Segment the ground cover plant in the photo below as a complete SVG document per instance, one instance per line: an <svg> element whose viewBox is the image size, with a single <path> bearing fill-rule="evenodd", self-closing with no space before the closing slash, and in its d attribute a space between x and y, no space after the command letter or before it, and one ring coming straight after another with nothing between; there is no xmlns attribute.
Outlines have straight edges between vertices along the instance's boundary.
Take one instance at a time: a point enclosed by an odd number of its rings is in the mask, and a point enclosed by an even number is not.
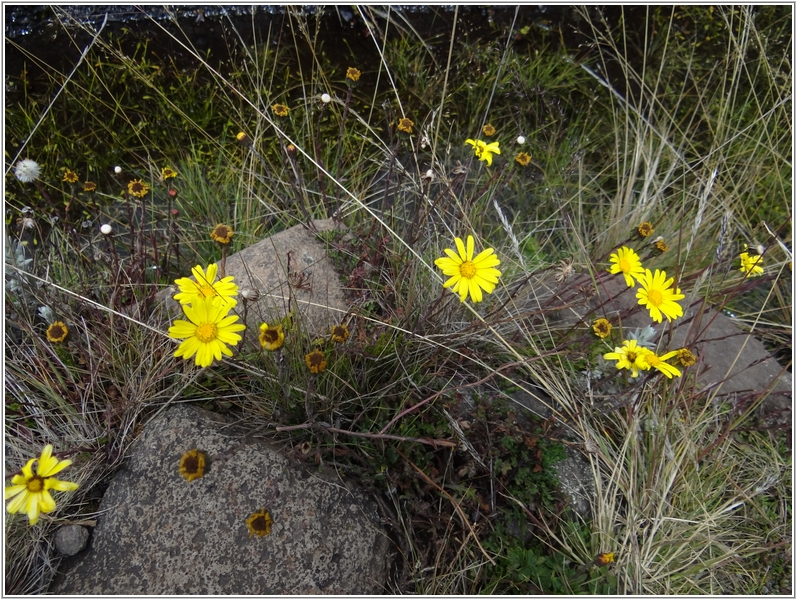
<svg viewBox="0 0 797 600"><path fill-rule="evenodd" d="M143 425L175 399L247 416L309 465L331 464L383 499L400 556L389 591L424 593L751 594L790 590L791 431L769 426L756 415L764 394L741 406L694 383L702 360L694 345L667 348L656 341L691 308L713 306L765 340L787 368L791 363L791 14L788 7L652 7L632 10L567 9L559 23L511 11L488 28L474 28L460 8L443 18L446 29L422 34L409 14L386 7L365 7L345 27L352 52L332 53L322 40L330 19L348 22L330 8L325 15L290 8L270 29L222 19L229 61L198 51L177 20L147 24L181 51L165 60L146 36L75 22L63 8L52 8L60 28L84 35L88 49L68 71L25 55L41 76L10 72L6 120L6 345L5 349L6 589L9 593L43 593L58 566L50 538L61 523L94 523L101 493ZM225 275L225 258L274 232L327 217L345 224L349 235L319 234L349 295L350 311L325 336L311 336L297 311L245 332L242 316L259 298ZM595 491L587 517L570 510L554 471L568 449L587 459ZM592 302L613 286L633 290L635 309L650 325L634 330ZM169 314L156 294L171 287L182 314ZM188 479L201 471L201 457L188 454L180 468ZM241 336L258 337L258 351L243 348ZM517 392L534 396L542 405L520 404ZM297 271L290 284L306 285Z"/></svg>

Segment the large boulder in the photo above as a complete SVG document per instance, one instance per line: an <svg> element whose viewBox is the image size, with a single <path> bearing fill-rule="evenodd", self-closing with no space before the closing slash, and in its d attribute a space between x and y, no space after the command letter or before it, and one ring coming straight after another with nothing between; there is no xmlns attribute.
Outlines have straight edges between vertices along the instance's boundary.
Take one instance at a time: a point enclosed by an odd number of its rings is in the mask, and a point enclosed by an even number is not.
<svg viewBox="0 0 797 600"><path fill-rule="evenodd" d="M54 594L174 595L378 594L384 592L391 544L380 526L375 502L337 477L317 472L309 473L262 441L253 441L224 417L188 405L174 407L153 419L135 441L124 467L115 475L103 499L89 549L75 557L51 590ZM189 482L177 472L182 455L195 447L209 458L204 476ZM250 536L246 519L264 508L273 520L270 536Z"/></svg>

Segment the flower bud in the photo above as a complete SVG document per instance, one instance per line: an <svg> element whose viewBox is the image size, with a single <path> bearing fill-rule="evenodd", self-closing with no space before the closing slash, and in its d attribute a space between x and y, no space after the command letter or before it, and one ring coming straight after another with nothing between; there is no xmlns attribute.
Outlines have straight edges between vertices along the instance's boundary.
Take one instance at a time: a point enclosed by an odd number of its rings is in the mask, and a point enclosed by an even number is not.
<svg viewBox="0 0 797 600"><path fill-rule="evenodd" d="M112 232L112 226L109 224L102 224L100 228L101 233L106 236L111 234Z"/></svg>
<svg viewBox="0 0 797 600"><path fill-rule="evenodd" d="M122 173L122 168L119 166L115 166L114 169L114 171L117 175Z"/></svg>
<svg viewBox="0 0 797 600"><path fill-rule="evenodd" d="M521 145L525 143L526 139L524 136L521 135L517 137L516 141L518 145Z"/></svg>
<svg viewBox="0 0 797 600"><path fill-rule="evenodd" d="M326 104L327 104L331 101L331 97L329 94L325 93L321 95L321 101Z"/></svg>

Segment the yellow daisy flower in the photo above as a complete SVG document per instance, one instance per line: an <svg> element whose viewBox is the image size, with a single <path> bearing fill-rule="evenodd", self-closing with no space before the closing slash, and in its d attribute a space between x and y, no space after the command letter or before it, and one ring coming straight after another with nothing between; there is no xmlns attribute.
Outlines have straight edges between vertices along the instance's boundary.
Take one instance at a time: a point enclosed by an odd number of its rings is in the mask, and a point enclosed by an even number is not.
<svg viewBox="0 0 797 600"><path fill-rule="evenodd" d="M747 251L747 245L745 245L745 251L740 254L740 258L741 262L740 271L745 274L745 277L754 277L759 276L764 273L763 264L763 260L761 256L756 254L750 255Z"/></svg>
<svg viewBox="0 0 797 600"><path fill-rule="evenodd" d="M191 304L198 299L213 298L215 306L223 306L228 309L233 308L237 303L236 296L238 292L238 286L233 282L234 276L228 276L216 281L218 270L217 263L208 265L206 273L199 264L192 269L193 280L186 277L175 280L175 284L179 287L179 293L175 294L174 299L184 305Z"/></svg>
<svg viewBox="0 0 797 600"><path fill-rule="evenodd" d="M614 352L605 353L602 357L606 360L617 360L617 369L628 369L632 372L631 376L634 378L638 377L640 370L648 370L650 367L643 359L644 354L650 351L645 348L637 345L637 340L623 340L623 347L615 347Z"/></svg>
<svg viewBox="0 0 797 600"><path fill-rule="evenodd" d="M653 275L649 269L645 269L645 273L637 278L641 288L637 291L638 304L648 307L652 319L656 322L662 322L662 313L670 321L683 315L683 308L675 301L686 298L677 287L674 291L671 287L675 278L666 279L666 272L656 269Z"/></svg>
<svg viewBox="0 0 797 600"><path fill-rule="evenodd" d="M467 249L461 238L455 238L458 254L449 248L443 249L448 256L436 259L435 263L449 279L443 284L444 288L452 287L452 291L459 294L461 302L465 301L469 292L473 302L482 302L482 289L488 293L492 293L502 272L494 268L501 263L494 253L494 248L486 248L474 258L474 238L470 234L467 238Z"/></svg>
<svg viewBox="0 0 797 600"><path fill-rule="evenodd" d="M623 273L627 287L634 287L634 279L638 279L644 272L640 258L633 249L626 247L621 247L614 253L610 255L610 262L613 263L608 271L613 274Z"/></svg>
<svg viewBox="0 0 797 600"><path fill-rule="evenodd" d="M278 324L272 327L266 323L262 323L259 327L260 332L259 337L259 342L262 348L268 351L275 351L282 347L285 337L282 324Z"/></svg>
<svg viewBox="0 0 797 600"><path fill-rule="evenodd" d="M637 231L641 237L649 237L654 231L652 224L649 222L643 222L638 226Z"/></svg>
<svg viewBox="0 0 797 600"><path fill-rule="evenodd" d="M678 351L672 351L660 356L656 355L654 351L647 350L643 355L642 360L651 367L656 369L671 379L674 376L681 377L681 372L675 367L665 362L663 362L677 355Z"/></svg>
<svg viewBox="0 0 797 600"><path fill-rule="evenodd" d="M531 156L526 152L520 152L515 156L515 161L522 166L527 166L531 160Z"/></svg>
<svg viewBox="0 0 797 600"><path fill-rule="evenodd" d="M169 167L163 167L162 170L161 176L163 180L165 180L176 177L178 173L176 171Z"/></svg>
<svg viewBox="0 0 797 600"><path fill-rule="evenodd" d="M226 345L236 345L243 338L235 332L244 330L246 325L234 322L240 318L236 315L228 315L229 307L215 306L213 298L198 298L190 305L183 305L183 310L189 321L176 320L167 333L174 339L184 339L175 353L175 357L182 357L185 361L196 354L196 364L201 367L206 367L212 364L214 359L221 360L223 354L227 356L232 356L232 352Z"/></svg>
<svg viewBox="0 0 797 600"><path fill-rule="evenodd" d="M473 146L475 156L481 161L486 161L489 167L492 163L492 154L501 154L499 147L499 142L494 142L487 144L480 140L467 139L465 143Z"/></svg>
<svg viewBox="0 0 797 600"><path fill-rule="evenodd" d="M7 506L7 511L12 514L23 512L27 514L31 526L36 524L41 513L49 513L56 509L56 503L48 490L71 491L80 487L76 483L58 480L53 476L72 464L71 460L60 461L52 455L53 446L48 444L44 448L40 457L29 460L25 466L21 469L22 473L13 476L11 486L5 488L4 496L6 500L14 498ZM32 464L38 460L36 474L33 473Z"/></svg>

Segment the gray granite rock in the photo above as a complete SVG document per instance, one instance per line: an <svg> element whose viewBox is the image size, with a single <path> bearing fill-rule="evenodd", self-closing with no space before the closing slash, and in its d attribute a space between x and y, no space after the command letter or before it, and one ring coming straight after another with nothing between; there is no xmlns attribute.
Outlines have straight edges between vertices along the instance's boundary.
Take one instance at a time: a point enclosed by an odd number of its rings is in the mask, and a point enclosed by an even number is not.
<svg viewBox="0 0 797 600"><path fill-rule="evenodd" d="M338 479L322 473L308 473L261 441L249 441L220 415L189 406L176 406L151 421L137 439L123 468L116 474L103 498L90 549L60 578L51 591L56 594L180 594L268 595L277 594L379 594L384 590L391 545L379 524L375 502ZM209 459L204 476L189 482L177 472L182 453L195 448L205 452ZM274 519L270 535L251 537L245 519L264 508Z"/></svg>
<svg viewBox="0 0 797 600"><path fill-rule="evenodd" d="M89 537L89 532L86 527L78 525L67 525L59 528L55 537L55 544L58 551L65 556L72 556L83 550L87 545Z"/></svg>
<svg viewBox="0 0 797 600"><path fill-rule="evenodd" d="M246 316L246 345L253 348L257 341L259 324L264 322L275 323L285 316L289 310L294 310L298 326L304 328L311 338L328 334L331 326L342 321L349 307L343 293L343 289L323 241L305 225L300 224L266 238L228 257L225 266L226 275L232 275L241 292L245 289L257 291L257 301L247 303ZM171 298L177 289L162 289L156 297L164 324L182 313L179 304ZM330 219L312 221L316 233L339 230L339 225ZM233 312L243 318L244 304L240 296ZM148 315L139 315L134 307L131 311L132 316L146 320ZM290 254L290 269L287 261Z"/></svg>

